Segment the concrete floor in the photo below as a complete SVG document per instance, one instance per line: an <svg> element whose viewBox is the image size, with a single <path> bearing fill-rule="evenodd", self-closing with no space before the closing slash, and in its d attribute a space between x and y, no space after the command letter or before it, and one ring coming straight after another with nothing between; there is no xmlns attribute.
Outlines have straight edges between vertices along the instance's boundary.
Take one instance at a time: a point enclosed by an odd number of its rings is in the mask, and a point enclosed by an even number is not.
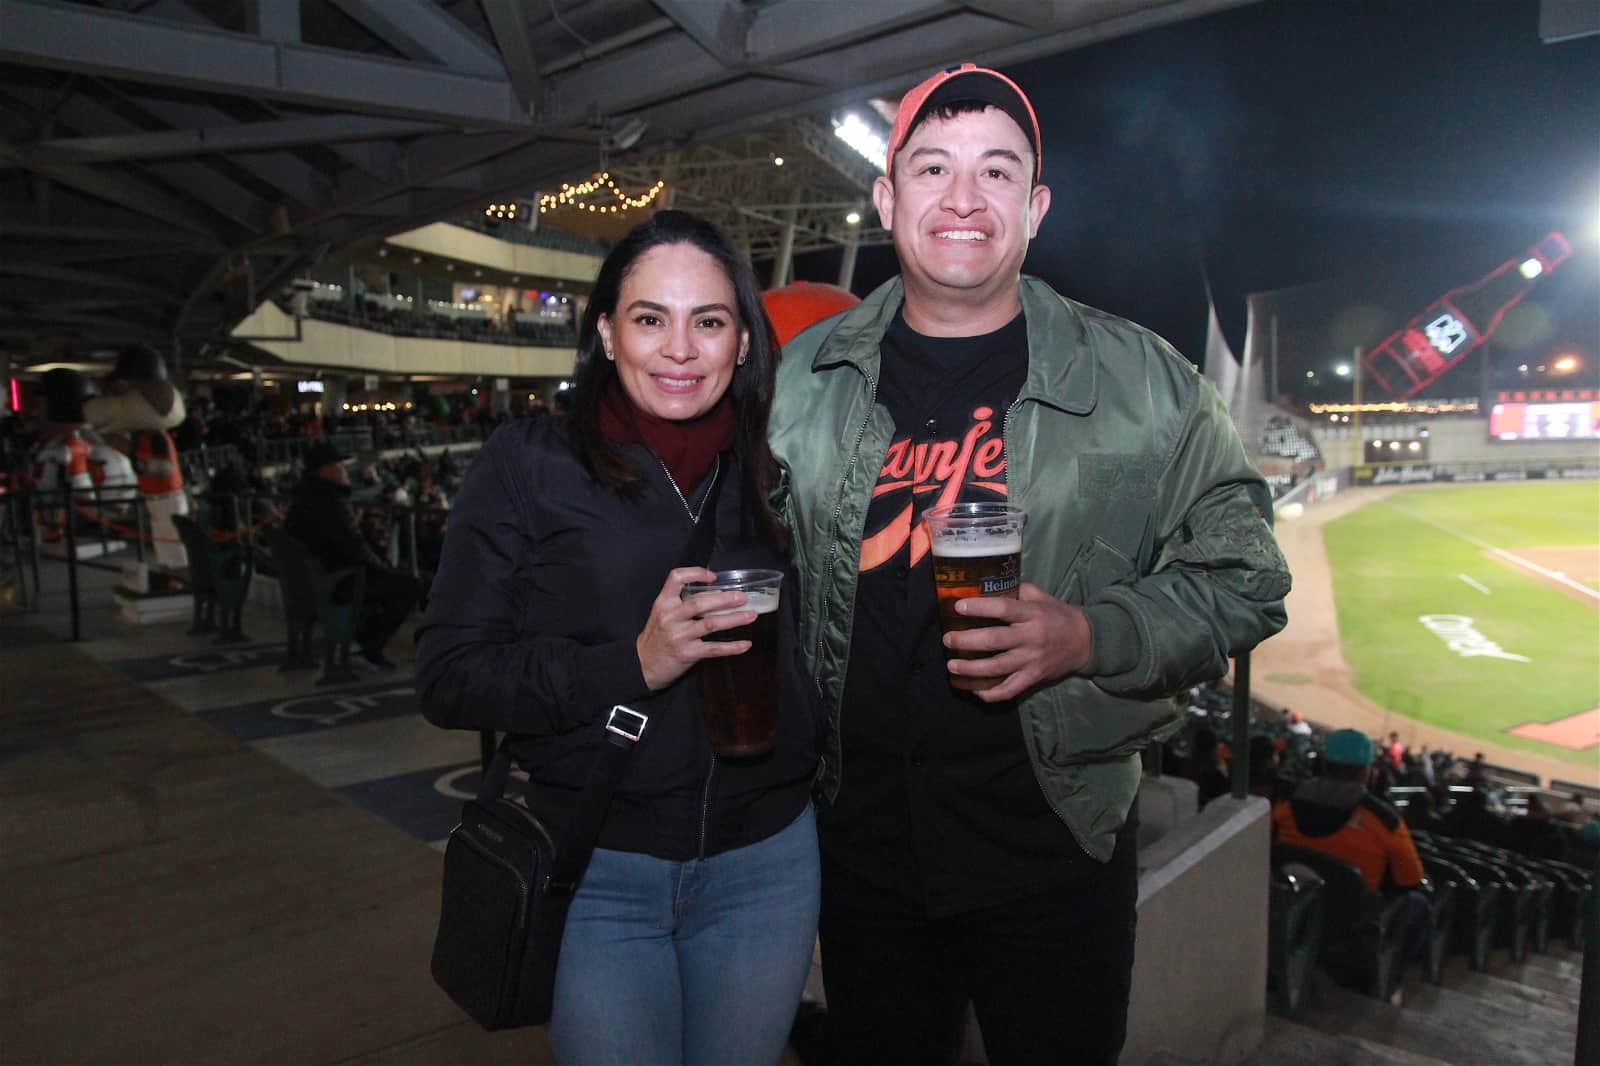
<svg viewBox="0 0 1600 1066"><path fill-rule="evenodd" d="M277 610L247 608L244 645L187 635L187 621L139 627L122 621L110 590L119 578L111 571L79 569L80 641L74 641L64 564L45 562L38 611L0 613L0 925L0 1061L20 1063L552 1063L543 1029L485 1034L434 986L427 967L437 918L442 842L477 778L478 735L434 729L417 714L412 688L410 623L387 649L400 669L323 688L316 672L279 672L284 633Z"/></svg>

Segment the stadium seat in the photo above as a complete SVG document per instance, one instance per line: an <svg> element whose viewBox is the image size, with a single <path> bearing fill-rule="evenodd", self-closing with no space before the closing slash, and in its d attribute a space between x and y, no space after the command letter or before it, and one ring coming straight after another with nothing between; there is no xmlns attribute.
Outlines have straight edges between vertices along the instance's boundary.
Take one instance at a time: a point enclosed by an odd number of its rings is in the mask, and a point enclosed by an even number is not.
<svg viewBox="0 0 1600 1066"><path fill-rule="evenodd" d="M242 629L242 613L254 569L253 561L248 550L236 541L215 543L191 516L173 516L173 523L183 541L189 564L190 585L194 600L194 622L189 634L196 635L217 632L215 643L222 644L245 642L249 639Z"/></svg>
<svg viewBox="0 0 1600 1066"><path fill-rule="evenodd" d="M324 639L323 674L316 684L323 685L355 680L356 675L349 665L349 650L364 592L365 571L361 566L328 570L301 545L279 527L268 533L269 549L279 576L286 622L288 645L281 671L314 667L312 644L314 630L320 625ZM348 581L347 596L339 596L340 586Z"/></svg>
<svg viewBox="0 0 1600 1066"><path fill-rule="evenodd" d="M1474 851L1499 868L1506 881L1512 888L1514 925L1502 925L1498 944L1509 948L1513 961L1524 961L1529 950L1543 951L1548 939L1549 908L1552 891L1552 884L1521 856L1496 846L1473 840L1457 841L1462 848Z"/></svg>
<svg viewBox="0 0 1600 1066"><path fill-rule="evenodd" d="M1420 888L1427 894L1430 904L1430 926L1422 957L1424 975L1430 983L1441 984L1443 962L1449 947L1454 927L1457 885L1453 879L1435 879L1431 872Z"/></svg>
<svg viewBox="0 0 1600 1066"><path fill-rule="evenodd" d="M1403 975L1405 897L1369 892L1362 874L1352 865L1314 850L1280 843L1272 848L1273 866L1296 863L1309 867L1324 880L1325 920L1319 960L1336 980L1386 1001L1399 986Z"/></svg>
<svg viewBox="0 0 1600 1066"><path fill-rule="evenodd" d="M1325 882L1313 869L1301 863L1289 862L1273 868L1269 893L1268 986L1278 1013L1291 1017L1298 1013L1308 999L1316 961L1321 951L1325 917Z"/></svg>
<svg viewBox="0 0 1600 1066"><path fill-rule="evenodd" d="M1481 882L1466 871L1462 866L1419 844L1419 853L1431 883L1451 886L1452 904L1452 922L1444 928L1448 935L1448 945L1464 952L1473 971L1484 969L1493 940L1498 912L1499 888L1497 884Z"/></svg>
<svg viewBox="0 0 1600 1066"><path fill-rule="evenodd" d="M1483 884L1492 885L1496 888L1496 912L1492 945L1509 947L1514 960L1525 957L1529 923L1531 898L1511 877L1504 867L1491 861L1481 853L1457 846L1442 849L1441 853Z"/></svg>

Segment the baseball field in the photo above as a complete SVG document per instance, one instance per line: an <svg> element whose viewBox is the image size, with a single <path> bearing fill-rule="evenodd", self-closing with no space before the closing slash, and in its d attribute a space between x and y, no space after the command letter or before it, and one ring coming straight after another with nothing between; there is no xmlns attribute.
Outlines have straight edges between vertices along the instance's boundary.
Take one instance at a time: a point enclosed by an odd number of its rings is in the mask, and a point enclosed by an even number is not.
<svg viewBox="0 0 1600 1066"><path fill-rule="evenodd" d="M1439 727L1504 748L1572 764L1579 780L1600 779L1600 482L1535 482L1416 488L1389 493L1328 522L1321 530L1331 577L1339 641L1354 689L1369 702L1398 716Z"/></svg>

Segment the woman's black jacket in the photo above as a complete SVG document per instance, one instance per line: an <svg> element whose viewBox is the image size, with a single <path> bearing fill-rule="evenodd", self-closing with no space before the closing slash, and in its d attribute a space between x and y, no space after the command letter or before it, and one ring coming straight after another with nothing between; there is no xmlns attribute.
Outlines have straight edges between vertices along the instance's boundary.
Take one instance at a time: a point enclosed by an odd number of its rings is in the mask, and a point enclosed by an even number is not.
<svg viewBox="0 0 1600 1066"><path fill-rule="evenodd" d="M661 465L642 444L622 446L646 478L638 498L630 500L594 482L571 452L562 420L548 417L510 422L495 433L473 461L449 516L443 551L418 639L418 689L425 717L442 728L490 729L514 734L512 751L530 778L529 801L541 815L560 821L573 807L599 749L605 715L620 702L650 716L647 732L632 754L602 830L599 846L680 861L719 853L764 839L791 823L805 807L815 766L815 714L796 646L797 602L787 583L780 612L778 737L772 754L753 760L713 760L702 718L695 671L653 694L643 680L635 644L669 570L683 565L693 521ZM730 452L719 458L716 536L710 562L712 569L763 567L788 570L786 558L740 525L740 476ZM711 484L709 475L687 502L697 507Z"/></svg>

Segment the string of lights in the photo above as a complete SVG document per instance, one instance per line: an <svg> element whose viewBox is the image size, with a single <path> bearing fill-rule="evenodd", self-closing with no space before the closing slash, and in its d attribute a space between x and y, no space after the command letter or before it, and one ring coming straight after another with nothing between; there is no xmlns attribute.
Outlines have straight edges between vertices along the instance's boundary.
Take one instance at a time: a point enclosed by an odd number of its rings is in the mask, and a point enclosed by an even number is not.
<svg viewBox="0 0 1600 1066"><path fill-rule="evenodd" d="M659 180L638 196L629 195L617 185L607 171L575 185L564 182L559 193L545 194L539 198L538 211L542 214L568 207L593 213L615 214L647 207L656 200L664 188L666 182ZM598 202L587 199L601 192L605 189L615 199L616 203Z"/></svg>

